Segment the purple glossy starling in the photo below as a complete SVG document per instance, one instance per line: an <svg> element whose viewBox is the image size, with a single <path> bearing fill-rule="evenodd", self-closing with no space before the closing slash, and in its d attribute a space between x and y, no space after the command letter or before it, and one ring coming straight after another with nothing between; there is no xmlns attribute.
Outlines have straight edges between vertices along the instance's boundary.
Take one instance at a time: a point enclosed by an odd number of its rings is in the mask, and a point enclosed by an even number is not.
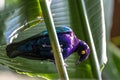
<svg viewBox="0 0 120 80"><path fill-rule="evenodd" d="M54 61L54 58L52 49L49 38L47 30L44 31L37 35L25 40L21 42L9 44L6 49L7 53L7 54L10 58L14 58L18 56L30 59L43 60L47 60ZM80 63L88 57L90 53L90 49L88 45L83 41L78 39L75 35L73 31L68 27L67 26L63 26L61 27L56 27L56 30L58 38L62 52L63 58L65 59L69 56L74 52L77 52L79 56L79 59L76 64L79 64Z"/></svg>

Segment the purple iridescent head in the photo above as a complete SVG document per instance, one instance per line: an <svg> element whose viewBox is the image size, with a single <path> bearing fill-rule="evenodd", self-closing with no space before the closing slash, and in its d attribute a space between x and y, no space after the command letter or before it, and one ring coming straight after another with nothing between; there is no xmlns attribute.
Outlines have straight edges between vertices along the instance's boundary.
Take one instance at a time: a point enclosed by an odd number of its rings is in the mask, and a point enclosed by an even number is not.
<svg viewBox="0 0 120 80"><path fill-rule="evenodd" d="M77 52L79 56L79 60L75 63L78 64L82 62L82 61L87 59L90 53L90 49L86 42L80 40L78 47Z"/></svg>

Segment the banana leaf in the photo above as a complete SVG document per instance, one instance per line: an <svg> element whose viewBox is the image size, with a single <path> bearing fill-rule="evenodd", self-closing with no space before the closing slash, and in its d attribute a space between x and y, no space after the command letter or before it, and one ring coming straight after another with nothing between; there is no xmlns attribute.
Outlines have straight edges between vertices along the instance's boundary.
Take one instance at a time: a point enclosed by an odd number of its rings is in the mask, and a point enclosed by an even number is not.
<svg viewBox="0 0 120 80"><path fill-rule="evenodd" d="M89 44L91 51L90 57L85 61L76 67L75 62L76 61L78 57L76 53L72 55L65 61L68 65L67 69L68 73L70 79L101 79L101 73L100 68L105 65L107 61L106 52L106 31L104 14L104 10L103 1L101 0L91 0L93 1L87 0L51 0L51 5L50 7L52 12L54 23L56 27L64 25L67 26L71 27L78 38L85 41ZM9 0L7 0L6 6L7 8L1 12L0 13L2 13L0 17L2 17L0 23L3 28L4 29L0 29L4 32L5 38L6 44L11 44L15 42L21 42L26 39L31 37L41 32L46 29L45 23L43 19L41 8L39 2L39 0L27 1L29 0L20 1L22 0L12 0L12 2L9 2ZM58 75L57 70L55 64L47 61L31 60L23 58L18 57L14 59L11 59L6 56L6 52L5 49L6 45L1 45L0 49L0 63L5 65L16 71L21 74L26 74L30 76L34 76L43 77L47 79L54 79L58 78ZM15 4L15 7L11 5L11 4ZM4 35L0 35L1 38ZM1 22L3 21L4 23Z"/></svg>

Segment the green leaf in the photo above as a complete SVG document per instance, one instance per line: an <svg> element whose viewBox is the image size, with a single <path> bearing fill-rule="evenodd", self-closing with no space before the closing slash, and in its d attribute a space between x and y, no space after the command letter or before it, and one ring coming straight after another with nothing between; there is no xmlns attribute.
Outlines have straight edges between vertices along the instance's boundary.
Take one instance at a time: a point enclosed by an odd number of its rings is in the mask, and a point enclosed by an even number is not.
<svg viewBox="0 0 120 80"><path fill-rule="evenodd" d="M26 74L30 75L31 73L31 77L33 74L34 76L39 75L39 76L42 75L46 75L57 74L57 71L54 63L46 61L32 60L18 57L14 59L12 59L8 58L6 54L5 55L6 51L5 50L6 46L0 46L0 64L3 64L10 67L12 69L17 70L17 72L22 73L22 71L25 75ZM34 75L35 73L36 75Z"/></svg>
<svg viewBox="0 0 120 80"><path fill-rule="evenodd" d="M74 23L72 23L74 31L78 33L75 34L79 37L84 40L90 45L91 49L91 53L92 53L90 57L91 65L92 63L91 67L92 67L96 70L93 70L94 77L101 79L100 78L100 67L104 65L104 63L105 65L107 60L106 53L106 32L105 32L106 30L104 22L105 21L104 19L103 4L102 0L96 0L98 1L92 0L93 1L85 0L85 1L83 0L79 1L76 0L72 1L68 1L71 2L71 15L72 19L69 19ZM75 16L74 13L77 13ZM80 32L77 32L78 30ZM79 33L81 34L78 34Z"/></svg>
<svg viewBox="0 0 120 80"><path fill-rule="evenodd" d="M48 36L49 34L50 41L53 51L53 53L55 61L56 66L58 71L59 77L61 79L65 80L69 80L68 74L66 68L62 54L62 53L59 41L57 35L57 33L55 29L56 29L54 23L51 10L50 7L50 2L49 2L46 0L41 0L40 2L43 14L45 23L46 23L46 27L48 31Z"/></svg>
<svg viewBox="0 0 120 80"><path fill-rule="evenodd" d="M106 45L105 40L106 35L105 32L104 17L103 8L103 4L102 0L92 0L94 1L86 0L52 0L51 7L52 12L55 26L59 26L63 25L70 26L73 30L79 39L84 40L90 45L91 51L90 57L85 61L80 64L81 65L75 66L75 63L78 57L79 56L75 53L69 57L66 61L66 62L68 65L68 67L67 68L69 77L73 79L101 79L100 74L101 74L100 69L100 67L106 63L106 48L104 48L104 45ZM33 21L37 22L42 19L36 19L39 14L38 15L39 11L41 14L40 7L38 4L38 0L30 1L25 0L27 1L24 2L24 0L17 8L13 9L13 14L10 14L7 18L5 25L7 28L6 33L5 31L6 35L7 42L9 42L8 36L14 31L17 30L11 37L13 38L13 42L19 42L23 40L33 36L37 34L46 29L44 21L43 23L37 24ZM13 69L17 70L19 73L24 74L52 79L58 78L58 76L56 68L54 64L50 62L44 61L32 60L21 58L9 59L5 54L5 49L1 50L0 54L0 55L4 55L0 57L1 64L5 64L5 65L10 67ZM34 11L37 13L33 14L33 8L37 11ZM34 1L36 1L35 3L38 6L32 5L32 3L34 4ZM19 34L16 39L14 36L19 33ZM1 49L4 48L5 48L5 46L1 46ZM88 32L88 28L90 29L90 33ZM28 10L26 13L26 6ZM33 25L30 24L33 23L35 24ZM95 47L93 46L91 45L95 45ZM35 34L30 34L33 33ZM93 43L90 42L92 41ZM38 10L38 14L37 12ZM104 60L103 58L104 56Z"/></svg>
<svg viewBox="0 0 120 80"><path fill-rule="evenodd" d="M103 72L103 75L104 79L112 79L119 80L120 78L119 73L120 75L120 65L119 64L120 60L120 56L119 52L120 54L120 49L115 46L112 42L109 42L109 48L108 46L109 52L108 56L109 60Z"/></svg>
<svg viewBox="0 0 120 80"><path fill-rule="evenodd" d="M18 1L14 1L16 2L12 4L16 6L15 7L10 4L6 7L9 7L5 9L5 11L2 16L6 15L7 14L6 18L3 18L4 22L5 22L4 24L5 32L4 32L6 40L7 43L11 43L12 42L11 39L12 38L17 34L37 24L38 23L43 21L42 16L42 14L41 9L39 4L39 0L27 1L29 0L20 1L22 0L16 0ZM34 10L34 14L33 12ZM10 11L7 11L8 10Z"/></svg>
<svg viewBox="0 0 120 80"><path fill-rule="evenodd" d="M18 57L13 59L8 58L5 53L6 53L5 51L5 47L7 46L0 46L0 62L1 60L0 64L3 64L10 67L12 69L17 70L17 72L21 74L25 74L29 76L36 76L45 78L52 79L58 78L58 74L54 63L46 61L32 60L27 59ZM92 74L93 73L91 73L85 69L87 68L88 70L92 70L91 69L90 65L86 62L81 65L76 66L75 63L76 59L73 59L77 57L74 57L78 55L76 53L75 55L71 55L65 62L68 64L67 71L68 69L68 73L70 77L70 78L74 78L76 79L81 77L82 78L88 78L93 77ZM86 75L88 76L86 76L82 73L86 72ZM78 74L80 75L75 75Z"/></svg>

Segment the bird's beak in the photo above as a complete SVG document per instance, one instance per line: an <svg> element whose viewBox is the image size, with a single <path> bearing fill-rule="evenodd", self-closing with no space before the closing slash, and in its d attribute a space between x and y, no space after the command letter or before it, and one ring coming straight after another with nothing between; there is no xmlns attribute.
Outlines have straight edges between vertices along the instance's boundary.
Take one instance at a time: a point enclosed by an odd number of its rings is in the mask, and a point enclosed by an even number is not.
<svg viewBox="0 0 120 80"><path fill-rule="evenodd" d="M80 64L82 62L78 60L75 64L76 65Z"/></svg>
<svg viewBox="0 0 120 80"><path fill-rule="evenodd" d="M79 56L79 59L76 61L75 65L77 65L81 63L80 58Z"/></svg>

